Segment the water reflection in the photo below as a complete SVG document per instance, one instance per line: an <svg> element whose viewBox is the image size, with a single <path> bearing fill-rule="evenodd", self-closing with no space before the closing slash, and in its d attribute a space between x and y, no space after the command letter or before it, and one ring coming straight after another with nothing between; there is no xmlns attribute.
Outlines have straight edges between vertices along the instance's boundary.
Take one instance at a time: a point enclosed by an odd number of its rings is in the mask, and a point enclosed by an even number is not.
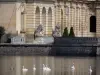
<svg viewBox="0 0 100 75"><path fill-rule="evenodd" d="M96 75L96 57L58 57L42 56L3 56L1 57L0 58L0 75ZM9 69L11 68L13 67L13 69Z"/></svg>

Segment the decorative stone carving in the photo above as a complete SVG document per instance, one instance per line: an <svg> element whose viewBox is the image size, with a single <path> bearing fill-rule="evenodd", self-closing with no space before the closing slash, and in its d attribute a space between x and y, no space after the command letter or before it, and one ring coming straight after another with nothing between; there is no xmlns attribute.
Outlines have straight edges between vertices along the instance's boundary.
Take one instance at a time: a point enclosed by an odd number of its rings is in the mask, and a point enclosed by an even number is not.
<svg viewBox="0 0 100 75"><path fill-rule="evenodd" d="M61 26L57 25L56 24L55 29L52 33L52 36L55 37L60 37L61 36L60 27Z"/></svg>
<svg viewBox="0 0 100 75"><path fill-rule="evenodd" d="M35 31L34 32L34 38L37 37L44 36L44 33L42 25L39 25Z"/></svg>
<svg viewBox="0 0 100 75"><path fill-rule="evenodd" d="M15 36L17 37L12 37L11 39L11 43L14 44L25 44L25 38L20 36Z"/></svg>

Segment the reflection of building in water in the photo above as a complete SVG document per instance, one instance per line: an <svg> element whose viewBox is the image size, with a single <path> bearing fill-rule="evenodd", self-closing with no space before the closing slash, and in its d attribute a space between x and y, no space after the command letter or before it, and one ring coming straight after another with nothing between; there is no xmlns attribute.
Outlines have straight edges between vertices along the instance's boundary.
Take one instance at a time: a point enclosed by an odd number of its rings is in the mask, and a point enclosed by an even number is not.
<svg viewBox="0 0 100 75"><path fill-rule="evenodd" d="M5 25L6 28L13 33L17 32L16 31L20 34L21 32L25 32L27 34L33 34L34 32L34 31L38 25L42 24L44 28L44 31L45 35L51 35L53 30L57 24L60 25L61 31L62 34L65 27L68 27L68 31L70 31L70 28L73 27L76 36L90 37L99 36L100 36L100 32L99 21L100 17L99 15L100 11L99 0L98 2L86 0L74 0L70 1L60 0L27 0L25 1L23 0L23 4L22 2L8 3L1 3L0 10L3 10L1 12L5 12L3 13L1 13L2 18L0 18L1 20L5 20L8 22L1 21L0 23L1 25ZM97 25L95 25L95 21L97 17L97 22L96 20ZM9 13L9 15L7 14L6 13ZM9 11L8 9L9 7Z"/></svg>
<svg viewBox="0 0 100 75"><path fill-rule="evenodd" d="M90 69L93 69L92 70L91 75L100 75L100 73L98 74L95 73L100 71L100 67L95 68L97 67L95 66L99 66L100 60L100 58L98 62L97 63L99 64L96 64L96 58L94 57L55 57L49 56L51 57L47 56L9 56L11 57L7 56L3 56L2 58L1 56L0 63L1 61L0 67L1 65L0 70L1 68L0 73L0 75L90 75ZM10 71L10 68L14 68L12 69ZM89 67L91 66L91 68ZM74 68L75 66L75 70ZM72 69L73 67L73 71Z"/></svg>

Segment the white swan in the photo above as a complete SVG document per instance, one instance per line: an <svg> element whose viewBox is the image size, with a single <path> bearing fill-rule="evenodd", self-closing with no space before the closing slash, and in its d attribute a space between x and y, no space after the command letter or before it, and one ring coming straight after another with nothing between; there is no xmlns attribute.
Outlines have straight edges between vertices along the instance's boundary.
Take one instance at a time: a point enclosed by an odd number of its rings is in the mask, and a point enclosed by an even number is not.
<svg viewBox="0 0 100 75"><path fill-rule="evenodd" d="M51 70L46 64L46 70L50 72Z"/></svg>
<svg viewBox="0 0 100 75"><path fill-rule="evenodd" d="M43 71L46 71L46 68L44 64L43 65Z"/></svg>
<svg viewBox="0 0 100 75"><path fill-rule="evenodd" d="M25 68L24 69L24 65L22 70L24 71L22 72L27 72L29 70Z"/></svg>
<svg viewBox="0 0 100 75"><path fill-rule="evenodd" d="M45 71L50 72L51 70L46 64L46 67L43 63L43 71Z"/></svg>

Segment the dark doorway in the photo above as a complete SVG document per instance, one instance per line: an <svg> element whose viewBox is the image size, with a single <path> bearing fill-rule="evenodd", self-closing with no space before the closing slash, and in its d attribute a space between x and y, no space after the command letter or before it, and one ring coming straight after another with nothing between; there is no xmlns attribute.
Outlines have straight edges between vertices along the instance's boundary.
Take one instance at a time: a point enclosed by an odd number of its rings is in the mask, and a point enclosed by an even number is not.
<svg viewBox="0 0 100 75"><path fill-rule="evenodd" d="M96 16L91 16L90 19L90 32L96 32Z"/></svg>

